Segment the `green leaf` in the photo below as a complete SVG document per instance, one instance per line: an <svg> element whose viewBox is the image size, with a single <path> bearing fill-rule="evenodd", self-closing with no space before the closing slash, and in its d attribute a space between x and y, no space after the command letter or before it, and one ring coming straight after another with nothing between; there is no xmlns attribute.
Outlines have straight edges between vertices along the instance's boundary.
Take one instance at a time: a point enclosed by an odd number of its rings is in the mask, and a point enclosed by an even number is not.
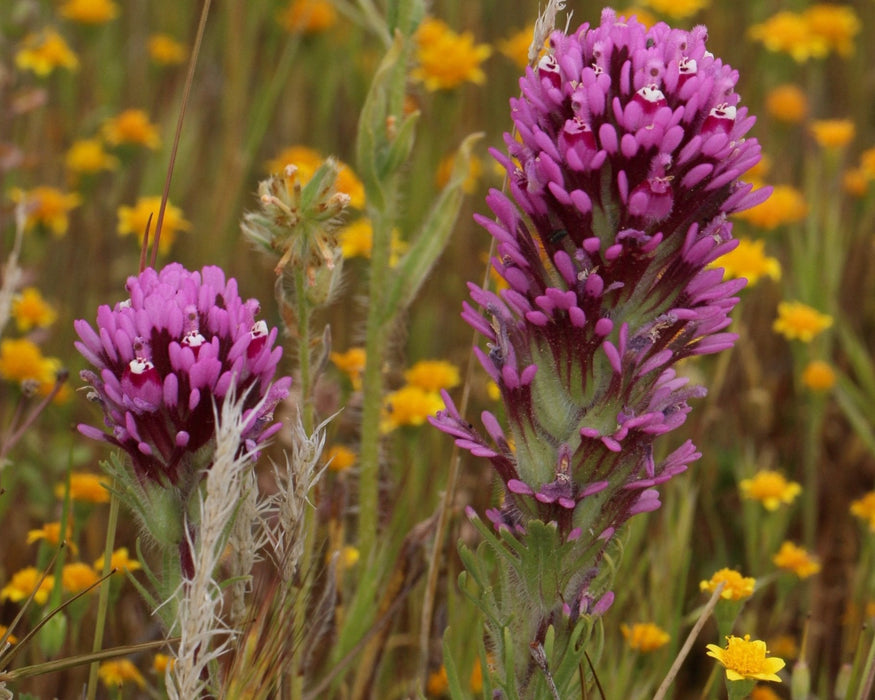
<svg viewBox="0 0 875 700"><path fill-rule="evenodd" d="M443 661L447 675L449 696L455 700L465 697L461 684L457 667L453 658L451 649L449 643L449 638L450 628L448 627L445 631L442 644L443 648Z"/></svg>
<svg viewBox="0 0 875 700"><path fill-rule="evenodd" d="M412 150L415 139L415 128L421 114L418 110L407 116L402 122L391 141L385 154L379 158L378 170L380 177L384 180L396 173L407 160Z"/></svg>
<svg viewBox="0 0 875 700"><path fill-rule="evenodd" d="M385 297L384 307L391 316L409 305L415 298L431 270L448 243L457 219L464 196L462 186L468 176L473 147L484 134L476 133L465 138L456 153L454 167L449 181L436 199L407 252L395 269L391 285Z"/></svg>

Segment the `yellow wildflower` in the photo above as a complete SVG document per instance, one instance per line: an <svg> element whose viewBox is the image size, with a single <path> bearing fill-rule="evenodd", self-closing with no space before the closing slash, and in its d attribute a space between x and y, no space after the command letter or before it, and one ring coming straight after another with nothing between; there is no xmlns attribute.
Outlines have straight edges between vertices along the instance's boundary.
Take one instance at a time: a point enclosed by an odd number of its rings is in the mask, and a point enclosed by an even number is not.
<svg viewBox="0 0 875 700"><path fill-rule="evenodd" d="M293 33L314 33L323 32L331 28L337 22L337 13L332 3L328 0L293 0L288 6L279 12L277 18L281 26L287 31Z"/></svg>
<svg viewBox="0 0 875 700"><path fill-rule="evenodd" d="M740 480L739 485L743 498L760 501L767 510L776 511L782 503L790 505L801 492L801 485L796 482L788 481L781 472L773 470L760 470L752 478Z"/></svg>
<svg viewBox="0 0 875 700"><path fill-rule="evenodd" d="M332 352L330 356L331 360L340 371L347 375L356 391L361 388L361 375L364 370L366 361L366 357L364 348L358 347L354 347L343 353Z"/></svg>
<svg viewBox="0 0 875 700"><path fill-rule="evenodd" d="M119 688L131 681L141 688L145 688L145 679L135 665L129 659L117 659L108 661L101 663L98 670L98 676L107 688Z"/></svg>
<svg viewBox="0 0 875 700"><path fill-rule="evenodd" d="M0 376L5 380L25 385L35 384L37 393L44 396L48 394L55 385L58 372L61 370L60 360L44 357L39 347L27 338L20 339L8 339L0 342Z"/></svg>
<svg viewBox="0 0 875 700"><path fill-rule="evenodd" d="M742 600L749 597L753 594L756 581L751 577L744 577L737 571L728 568L724 568L714 573L712 577L708 580L704 580L700 582L700 590L706 592L713 594L720 583L726 583L720 595L722 599L736 601Z"/></svg>
<svg viewBox="0 0 875 700"><path fill-rule="evenodd" d="M801 302L795 301L785 301L778 304L778 317L773 323L773 330L781 334L789 340L797 339L808 344L816 335L832 326L833 318Z"/></svg>
<svg viewBox="0 0 875 700"><path fill-rule="evenodd" d="M863 151L860 156L860 167L869 179L875 179L875 147Z"/></svg>
<svg viewBox="0 0 875 700"><path fill-rule="evenodd" d="M54 323L57 317L57 313L53 307L45 301L38 289L33 287L26 287L13 298L11 312L19 331L26 332L34 328L45 328Z"/></svg>
<svg viewBox="0 0 875 700"><path fill-rule="evenodd" d="M324 459L330 471L341 472L346 471L354 465L357 459L357 454L349 448L342 445L333 445L324 453Z"/></svg>
<svg viewBox="0 0 875 700"><path fill-rule="evenodd" d="M382 431L387 432L402 426L419 426L425 423L427 417L433 415L444 408L444 404L439 394L425 390L416 386L407 385L387 395L384 402L383 419L381 425Z"/></svg>
<svg viewBox="0 0 875 700"><path fill-rule="evenodd" d="M644 4L659 13L672 19L682 19L690 16L709 5L711 0L642 0Z"/></svg>
<svg viewBox="0 0 875 700"><path fill-rule="evenodd" d="M49 75L55 68L62 67L72 71L78 70L79 64L78 58L60 34L52 29L46 29L39 33L27 35L24 39L21 47L15 55L15 65L22 70L29 70L42 77Z"/></svg>
<svg viewBox="0 0 875 700"><path fill-rule="evenodd" d="M768 646L773 654L786 659L794 659L798 657L799 651L799 647L795 637L787 634L779 634L769 640Z"/></svg>
<svg viewBox="0 0 875 700"><path fill-rule="evenodd" d="M151 60L158 65L163 66L177 65L185 62L187 55L187 49L185 45L177 40L173 37L167 34L158 33L150 36L148 40L147 49Z"/></svg>
<svg viewBox="0 0 875 700"><path fill-rule="evenodd" d="M478 181L482 175L483 169L482 161L476 156L472 156L469 162L469 168L467 176L462 185L462 191L467 194L473 194L477 191ZM436 183L439 188L445 187L451 177L453 168L455 163L455 154L449 154L442 159L438 165L435 178Z"/></svg>
<svg viewBox="0 0 875 700"><path fill-rule="evenodd" d="M17 643L18 639L15 635L9 634L6 638L6 643L11 644ZM6 636L9 628L5 625L0 624L0 638L1 640L5 634Z"/></svg>
<svg viewBox="0 0 875 700"><path fill-rule="evenodd" d="M750 695L748 700L781 700L781 696L776 693L769 685L760 684L755 686Z"/></svg>
<svg viewBox="0 0 875 700"><path fill-rule="evenodd" d="M768 230L773 230L778 227L798 222L804 219L808 213L808 206L802 193L794 187L787 185L776 185L768 199L754 207L734 215L736 218L746 221L755 226Z"/></svg>
<svg viewBox="0 0 875 700"><path fill-rule="evenodd" d="M809 389L813 391L825 391L830 389L836 384L836 375L835 371L829 363L821 360L815 360L808 363L804 369L801 378L804 385Z"/></svg>
<svg viewBox="0 0 875 700"><path fill-rule="evenodd" d="M72 500L81 502L100 503L106 503L110 500L106 482L102 476L86 472L72 472L70 476L70 495ZM60 498L64 497L65 483L59 483L55 489L55 495Z"/></svg>
<svg viewBox="0 0 875 700"><path fill-rule="evenodd" d="M875 533L875 491L870 491L861 498L852 502L850 509L851 514L859 518L867 523L870 531Z"/></svg>
<svg viewBox="0 0 875 700"><path fill-rule="evenodd" d="M819 3L809 7L803 12L803 16L807 23L811 32L824 41L829 49L835 51L843 57L847 57L854 53L853 39L861 30L861 22L854 9L848 5Z"/></svg>
<svg viewBox="0 0 875 700"><path fill-rule="evenodd" d="M649 29L657 23L657 18L650 11L637 7L633 6L626 9L618 11L617 14L620 17L630 18L634 17L642 24Z"/></svg>
<svg viewBox="0 0 875 700"><path fill-rule="evenodd" d="M652 623L636 623L630 626L624 623L620 624L620 630L629 647L632 649L645 653L657 650L669 642L670 636L668 633L657 625Z"/></svg>
<svg viewBox="0 0 875 700"><path fill-rule="evenodd" d="M67 0L59 9L60 15L67 19L85 24L102 24L112 20L119 14L118 6L111 0Z"/></svg>
<svg viewBox="0 0 875 700"><path fill-rule="evenodd" d="M27 567L15 573L7 584L0 592L0 601L8 600L12 602L19 602L28 598L37 586L37 582L43 574L34 567ZM45 577L39 587L34 597L34 601L41 605L45 603L54 585L54 577L50 575Z"/></svg>
<svg viewBox="0 0 875 700"><path fill-rule="evenodd" d="M467 81L480 85L484 83L487 77L479 65L490 56L492 49L486 44L475 45L473 35L469 32L458 34L442 21L434 18L426 18L417 30L416 37L417 50L416 54L417 66L412 72L413 79L422 82L429 91L452 89Z"/></svg>
<svg viewBox="0 0 875 700"><path fill-rule="evenodd" d="M771 17L761 24L756 24L749 28L748 35L753 39L762 43L768 51L790 54L796 62L804 62L811 58L822 58L828 53L829 45L826 39L815 32L810 24L802 15L788 11L781 11Z"/></svg>
<svg viewBox="0 0 875 700"><path fill-rule="evenodd" d="M508 58L522 71L529 63L528 52L534 37L534 24L530 24L514 33L506 39L499 42L498 47L499 51Z"/></svg>
<svg viewBox="0 0 875 700"><path fill-rule="evenodd" d="M436 392L442 389L448 389L456 386L461 382L459 369L451 363L441 360L423 360L416 363L404 372L404 378L409 385L415 386L429 392Z"/></svg>
<svg viewBox="0 0 875 700"><path fill-rule="evenodd" d="M161 201L160 195L152 197L141 197L133 207L127 206L120 206L117 211L118 215L118 224L117 231L119 235L124 236L134 233L141 245L148 225L150 234L150 243L155 238L157 219ZM168 201L165 208L159 244L159 251L163 254L169 251L175 239L177 232L189 230L191 224L183 218L182 211Z"/></svg>
<svg viewBox="0 0 875 700"><path fill-rule="evenodd" d="M112 552L110 559L110 569L114 569L118 572L125 571L132 572L141 569L141 565L137 560L130 558L129 551L126 547L122 547ZM96 572L102 573L104 565L104 557L102 554L94 563L93 567Z"/></svg>
<svg viewBox="0 0 875 700"><path fill-rule="evenodd" d="M707 645L707 655L717 659L725 668L727 679L731 681L750 679L781 682L781 678L775 674L786 665L782 659L775 657L767 658L768 651L765 642L760 640L750 641L750 634L743 637L727 636L727 648L722 648L713 644Z"/></svg>
<svg viewBox="0 0 875 700"><path fill-rule="evenodd" d="M724 268L724 278L738 278L743 277L747 279L750 287L756 284L762 277L767 276L774 280L779 280L781 276L781 267L778 260L765 254L763 240L753 240L746 237L740 237L736 248L714 262L712 266Z"/></svg>
<svg viewBox="0 0 875 700"><path fill-rule="evenodd" d="M152 667L154 672L161 675L165 674L168 667L172 669L175 665L176 659L166 654L156 653L153 659Z"/></svg>
<svg viewBox="0 0 875 700"><path fill-rule="evenodd" d="M845 191L857 197L863 197L868 192L869 184L871 179L862 168L852 168L845 171L843 175L842 182Z"/></svg>
<svg viewBox="0 0 875 700"><path fill-rule="evenodd" d="M103 142L97 138L75 140L65 155L65 164L68 170L75 175L89 175L97 173L103 170L113 170L117 168L119 162L117 158L105 151Z"/></svg>
<svg viewBox="0 0 875 700"><path fill-rule="evenodd" d="M337 564L339 569L343 571L349 570L356 565L360 558L360 552L355 546L347 545L337 551Z"/></svg>
<svg viewBox="0 0 875 700"><path fill-rule="evenodd" d="M810 126L810 130L816 142L823 148L835 149L844 147L853 140L855 133L855 126L852 121L844 119L830 119L828 120L815 120Z"/></svg>
<svg viewBox="0 0 875 700"><path fill-rule="evenodd" d="M345 226L338 232L338 238L341 249L342 256L348 259L356 257L370 258L373 244L373 230L370 220L364 217L360 218ZM407 249L407 243L400 238L400 233L396 228L391 231L390 246L390 257L389 262L390 266L395 266Z"/></svg>
<svg viewBox="0 0 875 700"><path fill-rule="evenodd" d="M808 111L808 100L804 91L795 84L782 84L770 90L766 97L766 111L777 120L789 123L798 123L804 119Z"/></svg>
<svg viewBox="0 0 875 700"><path fill-rule="evenodd" d="M772 558L773 563L780 568L792 572L802 580L820 572L821 566L818 559L802 548L789 541L784 541L779 550Z"/></svg>
<svg viewBox="0 0 875 700"><path fill-rule="evenodd" d="M296 177L302 186L306 185L316 171L322 164L324 159L319 152L311 148L297 145L287 148L282 151L273 159L266 163L266 168L269 173L281 173L287 165L292 164L297 167ZM350 206L357 209L363 209L365 201L364 187L362 183L349 166L338 159L339 170L334 189L350 196Z"/></svg>
<svg viewBox="0 0 875 700"><path fill-rule="evenodd" d="M47 186L39 186L27 191L15 188L10 192L11 199L17 203L23 203L26 211L25 230L31 230L38 225L46 227L53 235L60 237L65 234L69 225L69 212L80 205L81 197L75 193L66 193L56 188Z"/></svg>
<svg viewBox="0 0 875 700"><path fill-rule="evenodd" d="M99 579L93 568L82 562L74 562L64 566L62 570L62 586L65 591L75 594L83 591L97 582Z"/></svg>
<svg viewBox="0 0 875 700"><path fill-rule="evenodd" d="M446 668L442 665L438 670L430 673L428 679L426 688L428 695L433 697L437 696L441 696L447 693L449 686Z"/></svg>
<svg viewBox="0 0 875 700"><path fill-rule="evenodd" d="M155 150L160 144L160 139L157 127L151 123L145 111L133 108L125 110L114 117L107 119L102 126L102 133L107 142L112 146L125 145L142 145Z"/></svg>
<svg viewBox="0 0 875 700"><path fill-rule="evenodd" d="M41 529L29 530L26 539L27 544L31 544L40 540L45 540L46 543L55 547L59 545L61 541L61 525L59 521L45 523ZM68 541L72 535L72 528L69 522L65 530L64 539L73 554L77 554L77 548L75 543Z"/></svg>

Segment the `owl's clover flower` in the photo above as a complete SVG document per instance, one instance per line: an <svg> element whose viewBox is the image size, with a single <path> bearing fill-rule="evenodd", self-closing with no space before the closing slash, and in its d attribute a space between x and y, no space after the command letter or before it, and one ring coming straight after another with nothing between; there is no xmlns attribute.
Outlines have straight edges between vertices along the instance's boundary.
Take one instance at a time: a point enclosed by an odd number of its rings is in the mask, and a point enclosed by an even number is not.
<svg viewBox="0 0 875 700"><path fill-rule="evenodd" d="M613 599L615 533L632 515L660 508L658 488L701 456L689 440L658 460L654 440L684 424L691 400L706 394L673 369L678 360L728 349L737 337L726 329L745 279L724 279L723 269L709 265L736 246L728 216L764 201L770 193L738 179L761 158L758 141L746 137L754 122L735 91L738 73L706 50L707 29L678 30L660 22L649 29L606 8L599 26L582 25L574 34L552 33L549 52L520 81L521 95L510 102L515 134L505 134L506 152L492 151L507 172L508 196L493 189L486 200L495 218L475 217L497 242L492 265L508 285L499 294L469 283L471 304L465 302L462 317L487 340L487 350L475 349L479 361L500 389L507 427L493 413L482 413L483 433L465 420L444 391L445 408L431 422L454 437L458 446L490 461L505 486L501 506L486 513L495 530L484 527L471 509L468 514L488 542L513 556L497 558L507 570L498 579L520 583L482 604L488 618L497 604L501 619L515 621L509 638L499 623L489 622L491 642L503 648L505 638L514 640L515 684L521 697L536 692L537 668L550 673L562 696L576 694L574 673L559 680L556 669L578 667L562 657L584 648L579 625L592 625ZM555 629L554 659L538 661L533 650L543 648L549 628ZM466 557L466 568L481 566L475 558ZM525 578L536 570L538 581Z"/></svg>
<svg viewBox="0 0 875 700"><path fill-rule="evenodd" d="M479 308L465 303L462 317L486 338L489 351L475 350L481 363L500 389L516 449L512 451L497 418L486 412L482 419L491 443L459 416L447 395L447 408L433 422L464 447L492 462L505 484L507 524L528 518L557 522L564 533L599 525L594 534L618 527L631 515L660 506L654 487L682 471L699 456L689 441L657 465L652 446L655 438L681 425L690 409L687 401L705 393L677 375L671 365L686 357L715 353L730 347L737 336L725 330L744 279L723 280L723 270L706 266L735 247L728 215L762 202L769 190L754 190L738 178L761 158L757 140L744 137L754 123L734 91L739 74L706 50L706 29L700 26L686 32L660 23L648 30L634 19L624 20L607 9L598 28L585 24L572 35L553 32L550 52L520 80L521 96L510 101L516 136L506 134L507 153L492 152L507 171L510 197L493 190L486 199L496 218L476 217L497 242L497 254L491 263L510 287L498 294L469 284L471 298ZM584 505L595 497L601 508Z"/></svg>
<svg viewBox="0 0 875 700"><path fill-rule="evenodd" d="M174 262L157 271L149 268L127 280L128 299L113 306L103 305L98 308L96 329L85 320L77 320L74 325L80 339L74 345L94 368L81 371L82 378L91 388L90 397L102 406L107 433L90 425L77 426L84 435L114 444L129 454L135 472L140 481L176 486L187 469L203 469L208 456L201 452L214 438L216 414L232 387L237 396L245 396L244 415L247 425L241 450L252 451L282 427L273 421L273 409L288 393L292 378L274 378L283 349L274 346L278 331L257 318L259 302L240 298L235 279L227 279L218 266L191 272Z"/></svg>

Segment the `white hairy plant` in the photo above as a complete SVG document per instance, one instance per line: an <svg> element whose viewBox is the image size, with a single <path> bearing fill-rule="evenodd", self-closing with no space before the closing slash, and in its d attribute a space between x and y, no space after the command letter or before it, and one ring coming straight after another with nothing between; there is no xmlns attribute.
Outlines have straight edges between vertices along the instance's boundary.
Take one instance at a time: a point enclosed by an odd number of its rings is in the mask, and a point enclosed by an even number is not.
<svg viewBox="0 0 875 700"><path fill-rule="evenodd" d="M183 580L174 595L177 611L176 620L170 635L179 635L175 664L168 668L166 679L169 698L190 700L208 690L210 674L206 672L210 664L230 649L234 639L239 632L224 616L224 602L221 582L216 577L227 545L232 541L237 553L231 557L235 576L249 576L255 553L244 555L239 549L257 545L252 523L258 516L256 485L252 468L253 453L240 451L242 437L261 407L244 412L242 397L239 401L232 392L227 397L216 420L216 450L212 465L205 477L203 488L197 492L200 517L195 528L186 528L193 560L193 576Z"/></svg>

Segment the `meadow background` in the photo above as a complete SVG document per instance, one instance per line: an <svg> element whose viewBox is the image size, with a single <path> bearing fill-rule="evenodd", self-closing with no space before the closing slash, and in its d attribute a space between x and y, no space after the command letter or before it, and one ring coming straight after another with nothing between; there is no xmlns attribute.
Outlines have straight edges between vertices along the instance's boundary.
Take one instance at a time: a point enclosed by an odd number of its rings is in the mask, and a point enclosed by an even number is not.
<svg viewBox="0 0 875 700"><path fill-rule="evenodd" d="M443 631L472 697L483 687L478 642L482 628L457 586L456 542L478 540L462 512L469 504L482 513L496 495L489 466L466 455L461 461L445 528L415 529L438 509L455 457L451 440L424 422L441 404L434 389L469 390L468 417L497 406L484 371L471 363L472 330L458 317L468 281L485 277L491 238L471 220L489 187L503 186L486 148L500 147L539 8L532 0L431 1L427 16L443 21L414 36L404 98L404 113L420 110L415 141L392 199L393 248L403 255L450 175L449 162L467 135L481 131L464 184L465 199L438 263L387 333L376 544L360 542L357 461L362 395L355 355L367 334L370 247L356 151L359 115L387 45L383 2L222 0L209 13L175 165L158 264L177 260L191 270L213 263L238 279L243 297L258 297L270 326L283 322L274 298L274 263L241 235L243 213L257 209L257 183L293 161L304 175L331 154L349 166L338 188L353 197L338 235L344 255L342 278L332 303L314 310L313 328L331 325L331 351L312 393L316 423L344 410L328 427L325 453L334 460L311 494L313 586L324 586L324 562L332 559L337 595L330 610L307 611L324 618L326 627L304 669L303 697L368 697L442 697L447 692L442 645ZM875 186L875 3L651 1L615 9L649 23L663 19L683 28L707 24L710 50L740 71L738 91L758 122L753 131L767 155L754 177L776 189L770 201L736 218L734 234L745 242L725 265L728 275L749 277L732 325L741 338L731 352L685 364L684 371L709 388L667 450L691 436L704 457L663 489L662 509L632 520L596 674L607 698L652 697L706 600L699 584L726 567L758 582L734 622L733 633L767 641L771 654L786 659L785 683L758 687L756 698L858 697L871 667L875 608L875 278L872 274ZM121 300L126 277L137 272L143 226L162 191L201 5L187 2L6 0L0 8L0 258L16 254L20 275L10 283L7 265L0 359L0 623L10 624L30 591L17 572L46 566L56 546L66 482L74 499L66 563L86 564L33 603L13 632L20 640L50 606L96 580L93 565L103 552L108 513L103 491L85 478L80 492L68 475L98 475L109 450L75 432L76 423L100 421L77 376L86 363L73 349L73 319L94 319L97 305ZM91 651L97 597L90 594L52 619L0 672ZM160 640L164 632L131 583L115 576L104 647ZM104 697L162 697L163 672L150 650L129 654L130 666L108 666L98 693ZM674 697L720 697L722 676L703 646L724 641L709 621L673 686ZM87 679L87 665L9 683L20 697L75 697ZM135 578L137 526L121 511L115 546L127 548ZM598 20L601 4L568 0L572 26ZM363 599L390 620L384 628L358 616ZM295 373L296 339L289 334L283 372ZM70 372L66 385L43 407L60 369ZM16 204L23 202L26 223L17 243ZM288 422L296 409L294 392L283 414ZM423 625L424 599L432 611Z"/></svg>

